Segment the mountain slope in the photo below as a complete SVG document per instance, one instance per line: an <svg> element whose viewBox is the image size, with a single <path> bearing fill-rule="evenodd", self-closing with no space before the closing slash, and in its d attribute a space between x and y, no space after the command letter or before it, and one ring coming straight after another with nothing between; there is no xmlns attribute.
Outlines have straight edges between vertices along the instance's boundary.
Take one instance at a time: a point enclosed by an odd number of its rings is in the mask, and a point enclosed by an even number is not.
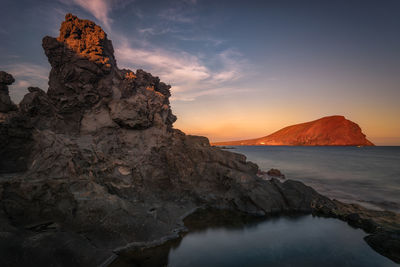
<svg viewBox="0 0 400 267"><path fill-rule="evenodd" d="M374 144L368 140L366 138L358 124L346 119L344 116L327 116L314 121L289 126L282 129L267 136L255 139L235 141L214 143L214 145L279 145L302 146L356 146L360 145L365 146L373 146Z"/></svg>

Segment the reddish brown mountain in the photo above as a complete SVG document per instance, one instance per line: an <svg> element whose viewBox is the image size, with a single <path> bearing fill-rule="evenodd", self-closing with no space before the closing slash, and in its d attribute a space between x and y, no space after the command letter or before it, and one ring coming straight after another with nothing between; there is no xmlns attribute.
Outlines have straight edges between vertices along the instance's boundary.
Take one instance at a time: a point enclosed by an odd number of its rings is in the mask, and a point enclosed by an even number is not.
<svg viewBox="0 0 400 267"><path fill-rule="evenodd" d="M254 139L246 140L223 142L214 143L214 145L277 145L300 146L373 146L374 144L368 140L366 138L358 124L346 119L344 116L329 116L313 121L294 125L286 127L274 133L264 137Z"/></svg>

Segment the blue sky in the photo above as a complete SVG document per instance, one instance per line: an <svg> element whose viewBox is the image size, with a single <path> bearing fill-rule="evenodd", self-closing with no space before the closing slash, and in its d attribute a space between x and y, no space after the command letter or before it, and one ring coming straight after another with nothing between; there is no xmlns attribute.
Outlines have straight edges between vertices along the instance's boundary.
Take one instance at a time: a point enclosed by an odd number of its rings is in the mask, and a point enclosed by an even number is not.
<svg viewBox="0 0 400 267"><path fill-rule="evenodd" d="M370 139L378 144L400 144L400 15L400 1L321 1L221 1L191 0L172 1L86 0L56 0L50 1L2 0L0 58L0 68L13 74L17 80L11 89L11 96L17 103L27 91L27 87L31 85L46 89L49 65L41 47L41 39L46 35L57 36L60 25L66 13L70 12L82 18L90 19L102 26L113 43L119 68L145 69L172 85L172 107L179 120L174 125L189 133L205 135L215 141L264 136L287 125L316 119L323 116L338 114L343 115L359 124Z"/></svg>

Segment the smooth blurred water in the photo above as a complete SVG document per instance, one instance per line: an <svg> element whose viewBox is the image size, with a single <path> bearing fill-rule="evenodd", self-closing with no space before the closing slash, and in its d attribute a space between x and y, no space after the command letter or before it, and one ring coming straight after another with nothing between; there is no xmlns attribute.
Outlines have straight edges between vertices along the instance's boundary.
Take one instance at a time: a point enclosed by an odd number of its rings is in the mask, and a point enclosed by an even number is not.
<svg viewBox="0 0 400 267"><path fill-rule="evenodd" d="M204 218L198 215L184 221L190 230L182 239L172 241L148 251L144 250L138 254L121 256L112 266L165 266L178 267L189 266L194 267L235 266L322 266L326 267L347 266L374 267L399 266L392 261L374 251L363 239L367 235L362 229L354 229L346 223L337 219L314 217L310 215L290 217L283 216L253 223L245 222L237 224L235 219L219 214L207 214ZM245 154L249 160L258 164L262 170L268 171L271 167L279 169L285 174L287 179L299 180L311 186L324 195L349 202L356 202L374 208L379 207L399 211L400 195L400 147L305 147L253 146L245 147L241 146L229 151ZM189 225L205 224L197 228Z"/></svg>
<svg viewBox="0 0 400 267"><path fill-rule="evenodd" d="M167 262L169 266L178 267L189 266L194 267L233 266L322 266L327 267L332 266L358 266L362 267L397 266L394 262L375 252L363 239L366 234L361 230L352 228L340 220L315 217L309 215L295 218L281 217L267 220L257 224L248 224L241 228L210 228L201 231L191 232L184 237L178 246L170 248Z"/></svg>
<svg viewBox="0 0 400 267"><path fill-rule="evenodd" d="M400 212L400 147L303 147L281 146L237 146L230 151L245 154L250 161L256 162L263 171L272 168L277 168L289 179L299 180L312 187L322 194L347 202L355 202L371 208L382 208Z"/></svg>

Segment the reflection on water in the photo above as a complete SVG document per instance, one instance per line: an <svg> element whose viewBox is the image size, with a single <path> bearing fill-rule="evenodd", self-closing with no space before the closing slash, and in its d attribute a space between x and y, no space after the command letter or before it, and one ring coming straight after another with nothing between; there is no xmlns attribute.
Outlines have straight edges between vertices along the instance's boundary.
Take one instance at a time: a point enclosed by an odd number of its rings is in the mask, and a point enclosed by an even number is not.
<svg viewBox="0 0 400 267"><path fill-rule="evenodd" d="M238 146L232 151L247 155L248 160L255 162L264 170L275 168L280 169L288 179L300 180L316 189L320 193L330 197L349 202L357 202L368 207L379 207L399 212L400 208L400 147L301 147L279 146L256 146L242 147Z"/></svg>
<svg viewBox="0 0 400 267"><path fill-rule="evenodd" d="M230 216L219 212L198 214L184 221L190 230L182 239L171 241L164 245L148 250L132 252L123 255L111 266L172 266L177 267L190 266L195 267L200 266L316 266L375 266L397 266L392 261L375 252L362 238L367 235L361 230L352 228L346 223L336 219L314 217L310 215L296 216L284 216L262 220L252 220L247 217Z"/></svg>

